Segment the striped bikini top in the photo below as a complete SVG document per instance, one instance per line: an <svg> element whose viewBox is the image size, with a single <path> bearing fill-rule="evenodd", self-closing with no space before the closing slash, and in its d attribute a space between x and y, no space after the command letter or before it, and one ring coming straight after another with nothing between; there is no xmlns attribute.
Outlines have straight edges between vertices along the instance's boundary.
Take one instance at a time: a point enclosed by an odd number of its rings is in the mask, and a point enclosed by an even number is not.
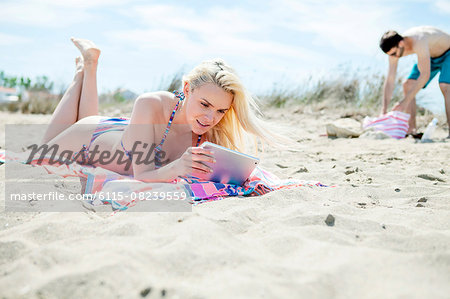
<svg viewBox="0 0 450 299"><path fill-rule="evenodd" d="M180 104L185 98L184 92L174 91L174 95L179 99L173 111L172 112L161 142L154 148L155 156L155 168L160 168L162 165L161 161L159 161L159 157L158 153L162 150L162 146L164 143L170 130L176 111L177 111ZM121 143L126 155L131 159L131 156L130 151L125 150L125 149L121 140ZM197 142L196 146L198 147L200 144L200 140L201 142L202 135L198 135Z"/></svg>

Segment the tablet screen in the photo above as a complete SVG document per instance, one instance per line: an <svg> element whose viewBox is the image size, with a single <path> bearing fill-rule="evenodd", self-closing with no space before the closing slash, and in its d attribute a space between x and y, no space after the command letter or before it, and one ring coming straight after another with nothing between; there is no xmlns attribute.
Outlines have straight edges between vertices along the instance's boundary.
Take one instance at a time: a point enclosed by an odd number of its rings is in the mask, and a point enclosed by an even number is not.
<svg viewBox="0 0 450 299"><path fill-rule="evenodd" d="M200 178L219 183L242 185L248 178L259 163L259 158L235 151L219 145L209 142L204 142L201 147L214 152L214 157L217 163L204 163L213 169L213 172L208 174L201 174Z"/></svg>

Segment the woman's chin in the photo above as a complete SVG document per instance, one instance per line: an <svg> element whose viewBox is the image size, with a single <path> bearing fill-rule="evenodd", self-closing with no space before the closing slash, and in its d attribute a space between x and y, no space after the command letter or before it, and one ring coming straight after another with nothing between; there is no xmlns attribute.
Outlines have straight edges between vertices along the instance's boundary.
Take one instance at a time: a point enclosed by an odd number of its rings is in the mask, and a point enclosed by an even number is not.
<svg viewBox="0 0 450 299"><path fill-rule="evenodd" d="M198 129L200 128L195 128L191 131L195 134L198 135L202 135L206 133L209 129L210 128L206 128Z"/></svg>
<svg viewBox="0 0 450 299"><path fill-rule="evenodd" d="M194 134L201 135L209 131L212 127L211 125L205 126L202 125L198 123L196 123L192 126L191 127L192 131Z"/></svg>

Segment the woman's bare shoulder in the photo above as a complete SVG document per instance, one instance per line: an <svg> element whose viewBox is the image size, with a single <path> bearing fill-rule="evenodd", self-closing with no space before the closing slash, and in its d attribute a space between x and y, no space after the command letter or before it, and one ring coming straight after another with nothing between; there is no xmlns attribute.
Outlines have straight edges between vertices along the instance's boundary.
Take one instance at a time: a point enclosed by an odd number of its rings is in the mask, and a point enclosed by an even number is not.
<svg viewBox="0 0 450 299"><path fill-rule="evenodd" d="M132 115L132 120L133 118L138 122L148 122L150 118L154 122L158 122L166 119L166 114L169 114L172 106L175 101L175 97L172 93L165 91L160 91L158 92L152 92L141 94L136 100L134 104Z"/></svg>

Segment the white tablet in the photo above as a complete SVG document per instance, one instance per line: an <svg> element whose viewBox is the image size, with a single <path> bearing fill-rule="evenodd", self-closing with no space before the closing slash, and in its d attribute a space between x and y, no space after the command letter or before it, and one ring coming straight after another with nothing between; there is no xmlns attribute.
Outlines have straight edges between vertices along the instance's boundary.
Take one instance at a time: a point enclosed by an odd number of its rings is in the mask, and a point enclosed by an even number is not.
<svg viewBox="0 0 450 299"><path fill-rule="evenodd" d="M214 152L214 157L217 163L209 163L205 162L205 164L213 169L213 173L208 173L196 174L196 176L202 179L227 184L233 184L242 186L247 179L259 163L259 158L254 157L243 153L238 152L216 144L208 142L204 142L201 146L203 148Z"/></svg>

